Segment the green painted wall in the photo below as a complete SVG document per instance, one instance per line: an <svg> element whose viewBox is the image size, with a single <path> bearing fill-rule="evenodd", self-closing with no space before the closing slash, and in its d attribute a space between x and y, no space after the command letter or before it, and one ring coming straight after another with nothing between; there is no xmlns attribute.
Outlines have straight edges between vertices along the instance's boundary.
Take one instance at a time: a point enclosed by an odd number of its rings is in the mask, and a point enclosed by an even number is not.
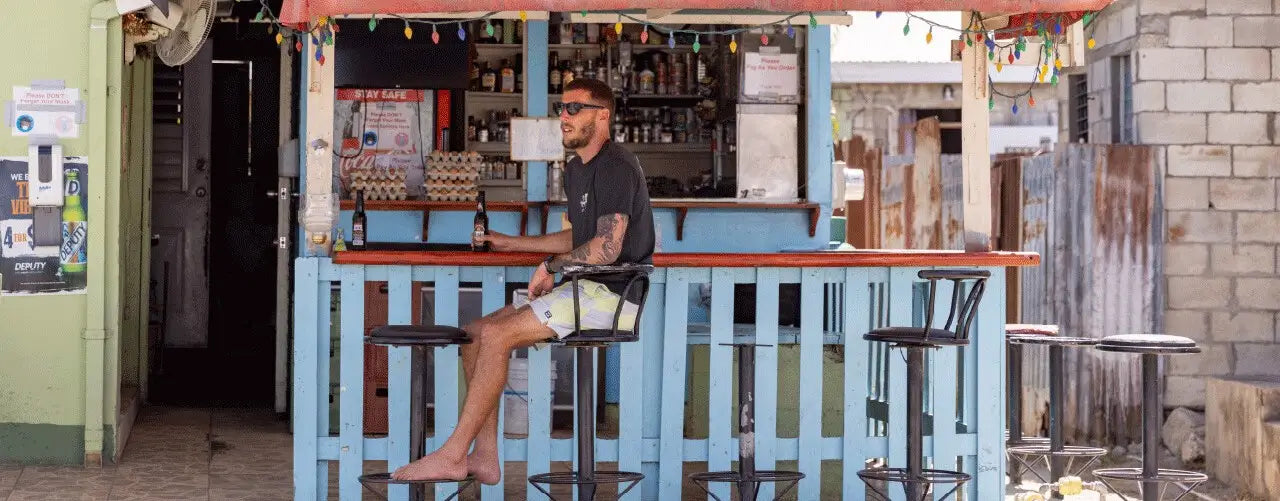
<svg viewBox="0 0 1280 501"><path fill-rule="evenodd" d="M120 341L122 334L138 339L137 322L122 329L122 322L129 317L122 309L130 304L121 298L139 295L137 277L131 282L121 280L121 240L124 235L137 235L137 231L121 233L122 209L136 216L146 204L120 202L124 186L139 180L121 176L121 122L119 113L122 91L120 25L117 18L108 25L106 96L107 114L105 126L81 125L81 138L63 141L64 154L90 156L90 136L106 137L106 158L90 158L90 197L97 193L106 196L106 212L97 214L87 206L91 252L106 259L106 265L89 273L102 273L105 278L106 335L101 374L86 374L86 295L0 296L0 411L0 461L79 464L84 462L86 403L101 398L103 459L110 462L117 439L115 432L121 370ZM90 107L90 11L96 0L59 0L55 2L6 2L6 14L0 17L0 38L10 50L0 51L0 100L12 100L12 87L40 79L62 79L68 87L79 88ZM26 154L26 140L4 131L0 133L0 156L17 156ZM86 398L86 386L99 384L103 387L93 389Z"/></svg>

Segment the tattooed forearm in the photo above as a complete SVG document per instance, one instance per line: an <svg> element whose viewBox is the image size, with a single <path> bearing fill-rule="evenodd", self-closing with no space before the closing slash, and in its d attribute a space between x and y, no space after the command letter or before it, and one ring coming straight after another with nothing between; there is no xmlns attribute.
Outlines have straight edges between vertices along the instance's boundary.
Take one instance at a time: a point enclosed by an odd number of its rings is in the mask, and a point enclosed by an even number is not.
<svg viewBox="0 0 1280 501"><path fill-rule="evenodd" d="M621 246L629 219L625 214L609 214L597 218L596 235L589 241L567 253L555 256L550 263L550 270L558 271L568 264L611 264L616 261L621 251Z"/></svg>

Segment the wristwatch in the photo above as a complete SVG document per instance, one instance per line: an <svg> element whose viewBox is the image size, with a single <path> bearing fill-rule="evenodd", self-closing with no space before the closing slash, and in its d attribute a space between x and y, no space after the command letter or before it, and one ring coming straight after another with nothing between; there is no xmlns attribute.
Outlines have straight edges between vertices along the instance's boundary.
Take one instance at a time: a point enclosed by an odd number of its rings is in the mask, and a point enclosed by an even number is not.
<svg viewBox="0 0 1280 501"><path fill-rule="evenodd" d="M547 257L543 262L544 267L549 274L555 274L555 271L551 269L551 264L555 256L553 255Z"/></svg>

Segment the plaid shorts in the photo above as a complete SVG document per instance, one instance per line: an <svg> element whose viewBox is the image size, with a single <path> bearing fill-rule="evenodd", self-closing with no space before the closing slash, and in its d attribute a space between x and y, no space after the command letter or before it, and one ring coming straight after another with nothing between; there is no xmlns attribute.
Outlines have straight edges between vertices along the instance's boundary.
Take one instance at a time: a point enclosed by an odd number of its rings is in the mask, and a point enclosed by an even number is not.
<svg viewBox="0 0 1280 501"><path fill-rule="evenodd" d="M527 304L539 320L553 330L560 339L574 332L574 301L571 282L565 282L540 297L530 300L525 296L518 296L513 305L518 308ZM615 314L617 310L620 296L609 290L605 285L581 278L578 282L580 327L585 330L604 329L612 329ZM624 331L630 331L634 329L638 305L627 300L618 319L618 329Z"/></svg>

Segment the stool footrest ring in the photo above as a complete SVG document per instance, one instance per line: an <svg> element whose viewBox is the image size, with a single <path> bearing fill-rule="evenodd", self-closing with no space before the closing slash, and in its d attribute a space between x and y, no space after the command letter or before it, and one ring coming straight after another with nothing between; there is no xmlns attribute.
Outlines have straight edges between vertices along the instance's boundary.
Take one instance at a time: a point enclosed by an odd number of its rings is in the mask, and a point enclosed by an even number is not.
<svg viewBox="0 0 1280 501"><path fill-rule="evenodd" d="M457 498L461 492L470 486L475 481L474 477L469 475L462 480L449 480L445 479L437 480L400 480L392 478L390 473L373 473L360 476L358 480L360 484L376 496L385 500L387 499L383 493L374 490L373 485L407 485L424 487L430 485L455 482L459 483L458 489L445 499L448 501Z"/></svg>
<svg viewBox="0 0 1280 501"><path fill-rule="evenodd" d="M886 492L881 492L868 482L872 480L897 483L923 485L927 487L922 490L922 499L909 501L923 501L927 499L933 499L931 486L935 484L955 484L950 490L938 499L946 499L956 492L960 486L972 479L971 475L963 472L933 469L922 469L920 476L914 476L909 473L906 468L875 468L860 470L857 474L868 486L885 500L890 499Z"/></svg>
<svg viewBox="0 0 1280 501"><path fill-rule="evenodd" d="M1146 477L1141 468L1106 468L1092 471L1093 475L1101 481L1114 493L1119 493L1107 480L1119 480L1137 482L1156 482L1162 484L1175 484L1183 490L1171 501L1178 501L1188 494L1201 484L1208 480L1208 476L1202 473L1190 471L1167 469L1159 469L1155 477ZM1121 495L1122 499L1129 499Z"/></svg>
<svg viewBox="0 0 1280 501"><path fill-rule="evenodd" d="M528 482L549 498L555 499L550 493L540 485L544 485L629 484L618 492L619 499L637 485L644 477L642 473L604 470L595 470L593 479L584 479L577 471L563 472L557 472L538 474L528 477Z"/></svg>
<svg viewBox="0 0 1280 501"><path fill-rule="evenodd" d="M757 470L748 478L743 478L742 472L736 471L715 471L691 474L689 478L708 495L717 501L721 500L709 490L705 484L710 483L734 483L749 482L753 484L751 493L739 493L739 499L744 500L748 499L755 500L758 494L761 483L786 483L787 485L775 494L774 499L782 499L805 475L799 472L775 470Z"/></svg>
<svg viewBox="0 0 1280 501"><path fill-rule="evenodd" d="M1053 451L1048 443L1040 444L1027 444L1006 448L1007 454L1024 467L1043 483L1051 483L1060 480L1047 478L1038 471L1033 463L1042 461L1046 472L1052 470L1052 458L1063 458L1068 461L1064 466L1063 474L1079 476L1102 457L1107 455L1108 451L1102 448L1081 446L1065 446L1059 451ZM1076 459L1082 459L1078 464Z"/></svg>

